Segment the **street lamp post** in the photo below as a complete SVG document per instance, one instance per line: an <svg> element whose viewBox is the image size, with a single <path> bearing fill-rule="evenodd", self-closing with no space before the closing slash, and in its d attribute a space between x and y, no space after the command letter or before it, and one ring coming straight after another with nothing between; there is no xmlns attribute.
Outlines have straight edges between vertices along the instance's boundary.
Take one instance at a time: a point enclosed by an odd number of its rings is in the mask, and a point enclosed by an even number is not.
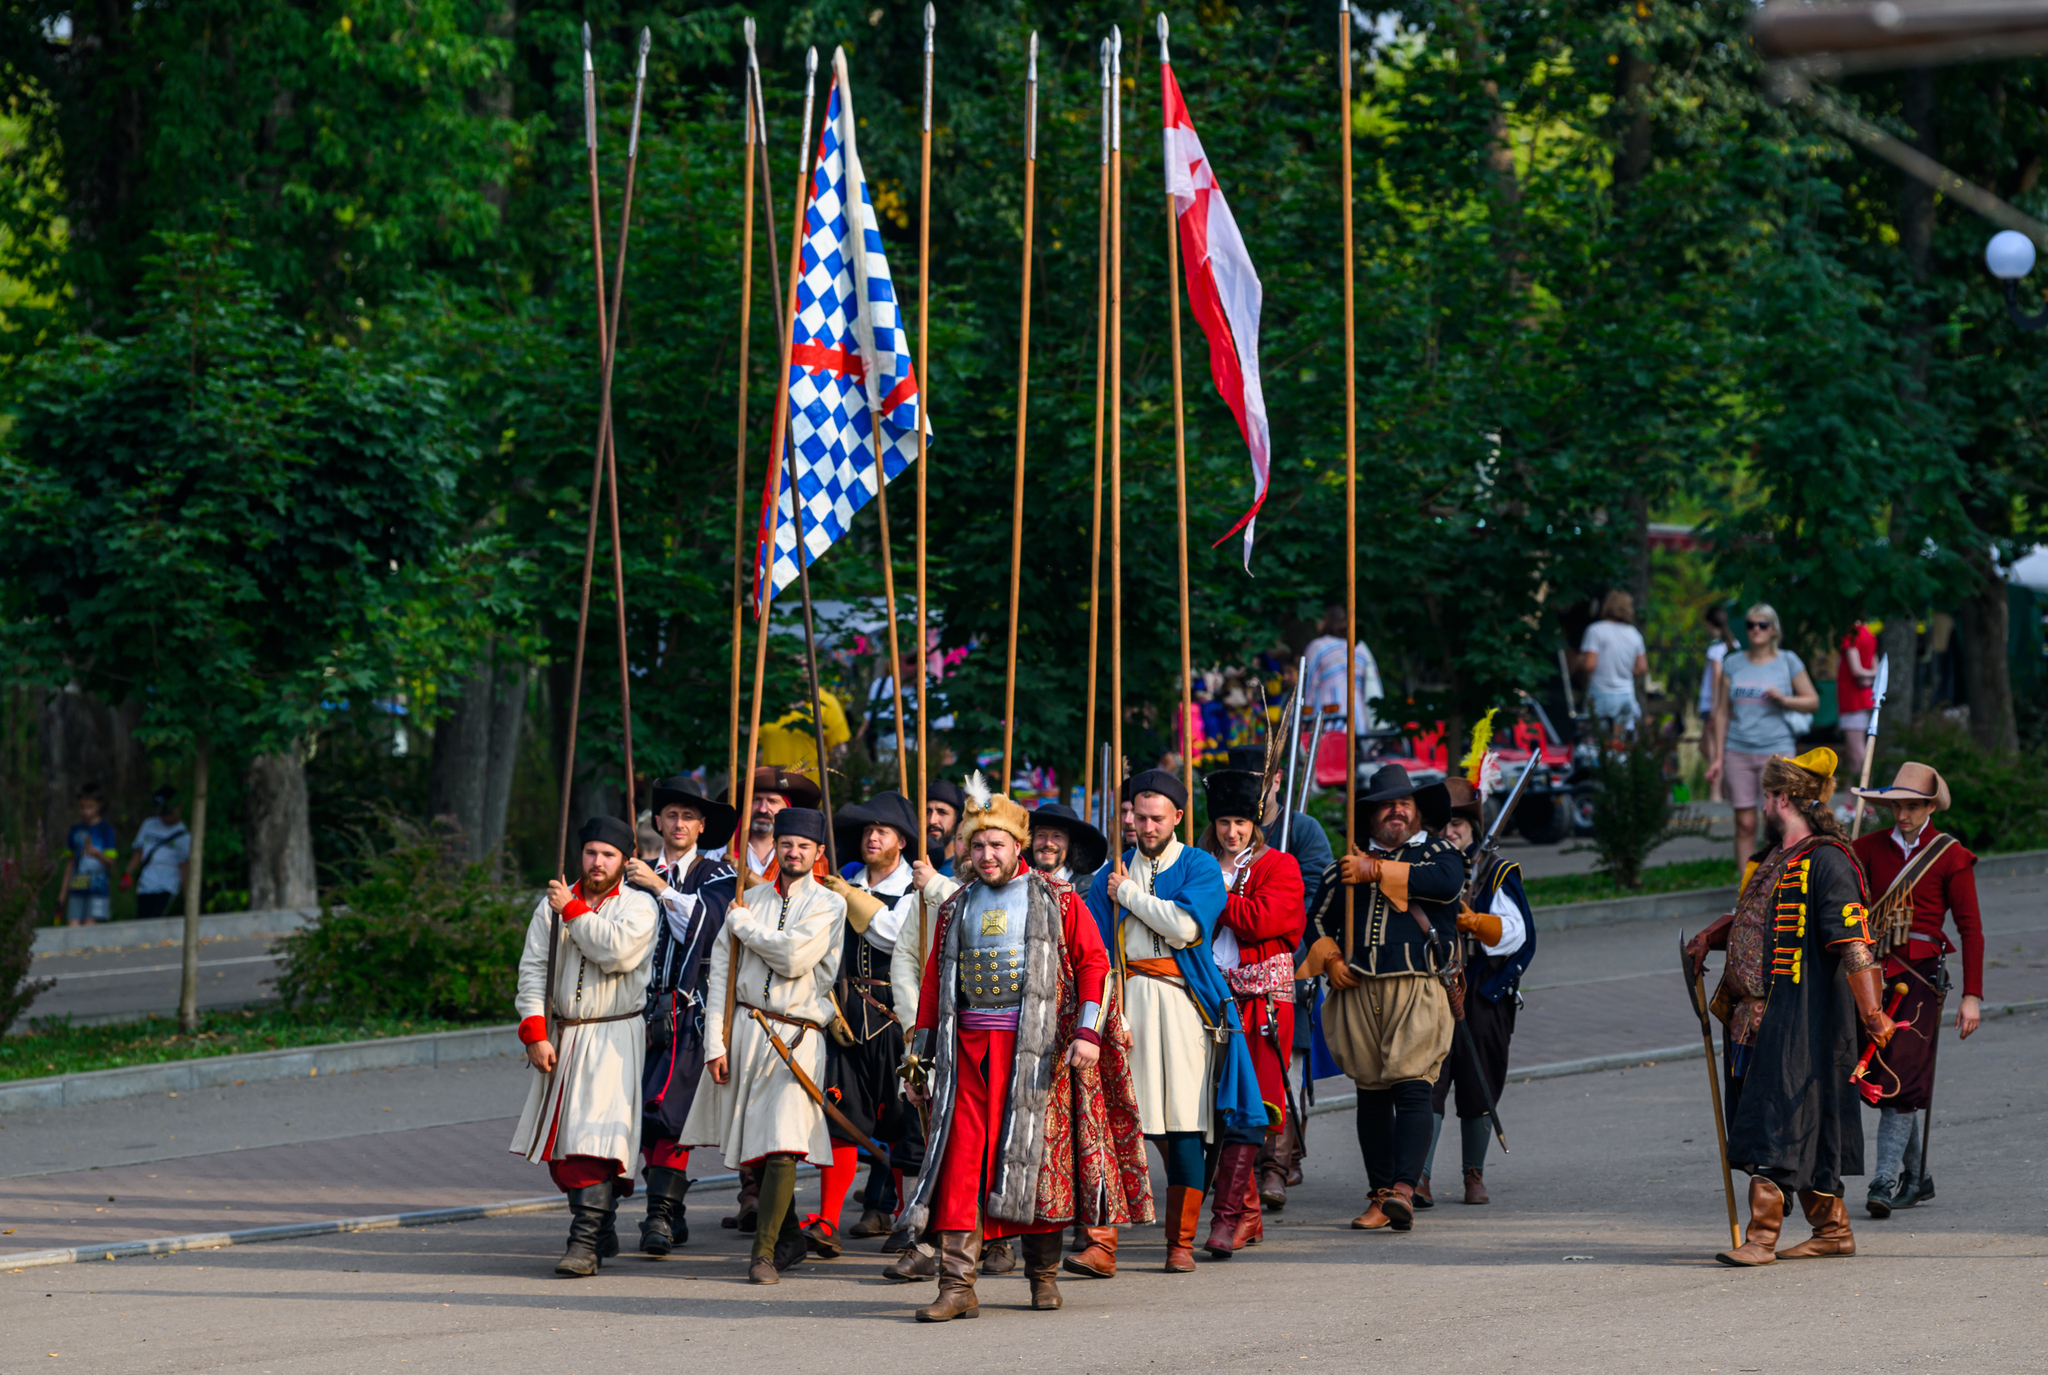
<svg viewBox="0 0 2048 1375"><path fill-rule="evenodd" d="M2016 283L2032 271L2036 260L2036 247L2028 236L2014 230L2002 230L1991 238L1985 251L1986 264L1992 274L2003 282L2008 314L2013 323L2023 331L2035 331L2048 324L2048 309L2030 316L2023 313L2018 306Z"/></svg>

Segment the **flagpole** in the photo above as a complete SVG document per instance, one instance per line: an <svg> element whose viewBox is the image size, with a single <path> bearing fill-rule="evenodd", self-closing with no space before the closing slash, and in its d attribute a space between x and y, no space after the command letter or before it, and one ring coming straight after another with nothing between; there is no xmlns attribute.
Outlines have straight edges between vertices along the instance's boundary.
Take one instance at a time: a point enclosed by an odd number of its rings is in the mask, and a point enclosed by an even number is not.
<svg viewBox="0 0 2048 1375"><path fill-rule="evenodd" d="M928 642L926 586L927 568L927 442L925 422L931 380L928 372L932 117L935 10L929 2L924 9L923 97L921 130L918 295L919 330L916 366L920 395L915 488L915 539L916 659L918 667L918 777L917 812L920 827L927 825L929 799L928 734Z"/></svg>
<svg viewBox="0 0 2048 1375"><path fill-rule="evenodd" d="M1008 791L1014 777L1013 759L1017 652L1020 610L1030 350L1032 257L1034 240L1035 178L1035 142L1038 34L1030 34L1026 89L1025 167L1021 304L1014 462L1008 631L1003 737L1003 788Z"/></svg>
<svg viewBox="0 0 2048 1375"><path fill-rule="evenodd" d="M1357 827L1356 805L1358 758L1356 649L1357 645L1356 488L1357 471L1351 78L1351 17L1349 0L1339 0L1340 20L1339 51L1341 111L1341 208L1345 377L1345 588L1347 616L1345 679L1346 779L1344 789L1346 854L1356 849ZM1353 948L1355 888L1345 885L1343 958L1350 959Z"/></svg>
<svg viewBox="0 0 2048 1375"><path fill-rule="evenodd" d="M745 22L750 58L746 75L744 126L742 273L738 351L738 414L737 427L729 705L728 788L737 793L741 694L744 579L743 560L745 525L750 329L753 263L755 127L753 41L756 26L750 17Z"/></svg>
<svg viewBox="0 0 2048 1375"><path fill-rule="evenodd" d="M1191 632L1182 358L1180 322L1180 276L1178 242L1178 214L1170 185L1166 193L1171 369L1174 417L1181 685L1181 725L1184 783L1190 802L1184 817L1184 843L1192 845L1195 838L1193 805L1194 783L1195 730L1192 709ZM1157 17L1162 87L1170 64L1168 16L1162 12Z"/></svg>
<svg viewBox="0 0 2048 1375"><path fill-rule="evenodd" d="M1095 764L1099 623L1101 582L1104 412L1108 287L1110 82L1109 45L1105 38L1099 49L1101 100L1100 159L1098 206L1097 360L1095 391L1088 655L1086 685L1083 818L1091 815L1096 792Z"/></svg>
<svg viewBox="0 0 2048 1375"><path fill-rule="evenodd" d="M821 689L814 624L813 602L808 575L808 554L803 502L796 452L786 430L778 452L785 469L791 497L796 563L801 597L812 720L825 829L825 848L828 865L836 872L837 866L825 725L821 708ZM800 279L804 205L814 177L815 150L810 137L812 93L807 88L805 132L792 228L792 284L787 317L792 325L796 307L795 284ZM807 69L815 76L815 47L807 59ZM787 334L793 346L793 327ZM788 366L785 361L785 385Z"/></svg>
<svg viewBox="0 0 2048 1375"><path fill-rule="evenodd" d="M758 762L769 616L772 605L774 548L774 527L766 522L778 518L779 496L774 495L776 483L770 480L771 502L763 514L767 543L757 561L756 594L759 603L747 767L740 820L743 845L750 824L755 772ZM807 80L798 179L796 216L792 228L792 260L781 319L793 316L799 282L804 189L808 171L811 123L814 109L817 54L814 46L807 53ZM792 333L788 328L781 329L776 400L771 426L772 462L777 465L786 442L790 385L789 370ZM740 892L743 896L750 868L735 867L740 876ZM821 791L825 771L822 750L820 754ZM802 547L799 535L798 564L802 568ZM742 854L742 862L750 865L750 859ZM829 846L832 828L826 827Z"/></svg>
<svg viewBox="0 0 2048 1375"><path fill-rule="evenodd" d="M1110 199L1109 371L1110 609L1111 647L1110 692L1111 769L1105 785L1105 816L1115 810L1120 817L1121 787L1124 770L1122 685L1121 482L1121 353L1122 267L1121 196L1123 165L1121 146L1121 27L1113 25L1110 41L1111 70L1110 133L1111 142ZM1121 853L1121 834L1117 833L1115 853Z"/></svg>

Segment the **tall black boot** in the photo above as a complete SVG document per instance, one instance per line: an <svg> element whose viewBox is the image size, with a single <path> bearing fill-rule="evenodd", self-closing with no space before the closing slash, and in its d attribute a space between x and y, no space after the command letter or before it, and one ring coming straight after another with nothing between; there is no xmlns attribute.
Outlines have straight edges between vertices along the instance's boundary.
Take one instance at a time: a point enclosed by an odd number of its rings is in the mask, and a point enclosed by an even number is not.
<svg viewBox="0 0 2048 1375"><path fill-rule="evenodd" d="M571 1214L571 1224L567 1248L555 1267L555 1273L567 1277L587 1277L597 1273L601 1258L600 1235L615 1217L616 1198L611 1181L597 1185L568 1191L567 1196Z"/></svg>
<svg viewBox="0 0 2048 1375"><path fill-rule="evenodd" d="M610 1183L614 1205L606 1213L601 1222L597 1238L597 1253L601 1261L615 1258L620 1254L621 1248L616 1229L616 1211L618 1199L629 1196L633 1188L631 1178L615 1177Z"/></svg>
<svg viewBox="0 0 2048 1375"><path fill-rule="evenodd" d="M685 1207L685 1197L692 1183L683 1171L665 1167L649 1166L646 1170L647 1215L640 1225L641 1250L648 1255L667 1256L675 1247L686 1243L689 1235Z"/></svg>

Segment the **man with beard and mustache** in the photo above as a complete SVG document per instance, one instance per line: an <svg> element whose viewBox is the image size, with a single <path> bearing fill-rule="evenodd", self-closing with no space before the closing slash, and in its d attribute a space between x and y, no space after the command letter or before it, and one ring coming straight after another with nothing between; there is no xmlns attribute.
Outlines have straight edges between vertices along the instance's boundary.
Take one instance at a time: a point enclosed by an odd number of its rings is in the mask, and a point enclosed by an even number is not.
<svg viewBox="0 0 2048 1375"><path fill-rule="evenodd" d="M1044 802L1030 813L1031 835L1030 862L1034 868L1061 883L1085 893L1095 872L1107 858L1108 844L1102 834L1070 808L1056 802Z"/></svg>
<svg viewBox="0 0 2048 1375"><path fill-rule="evenodd" d="M1108 1227L1151 1220L1151 1198L1119 1020L1106 988L1110 964L1094 922L1072 889L1051 881L1022 863L1031 832L1027 813L1010 798L992 794L978 772L969 780L962 829L972 869L941 909L918 1005L916 1047L903 1066L915 1097L930 1104L930 1148L937 1166L921 1175L892 1244L918 1236L936 1240L939 1257L939 1298L915 1314L922 1323L977 1316L976 1265L984 1237L1019 1237L1034 1310L1062 1307L1056 1280L1062 1231L1068 1223Z"/></svg>
<svg viewBox="0 0 2048 1375"><path fill-rule="evenodd" d="M1414 1199L1433 1131L1432 1089L1450 1049L1455 1026L1446 991L1438 976L1449 962L1466 865L1456 846L1424 829L1423 807L1447 813L1447 798L1440 783L1417 789L1405 768L1393 764L1376 771L1356 803L1371 843L1368 852L1354 849L1326 873L1313 921L1318 934L1304 968L1327 977L1333 991L1322 1009L1322 1026L1334 1060L1357 1085L1357 1131L1371 1192L1368 1207L1351 1224L1354 1229L1408 1231L1414 1223ZM1346 892L1354 895L1347 915Z"/></svg>
<svg viewBox="0 0 2048 1375"><path fill-rule="evenodd" d="M730 858L735 869L743 875L741 889L776 882L776 845L773 827L774 816L785 807L817 808L822 794L818 784L802 774L785 769L763 766L755 770L752 809L744 845L734 845ZM735 801L729 790L717 800L729 805ZM742 854L746 857L744 865L739 862Z"/></svg>
<svg viewBox="0 0 2048 1375"><path fill-rule="evenodd" d="M1131 1030L1131 1063L1143 1133L1158 1146L1166 1166L1168 1202L1163 1221L1168 1250L1165 1270L1178 1273L1195 1269L1192 1251L1208 1176L1204 1147L1259 1142L1268 1120L1230 990L1219 970L1210 942L1228 898L1216 859L1174 836L1189 798L1178 775L1154 768L1132 776L1127 786L1138 844L1097 873L1087 900L1118 967L1118 997ZM1113 1270L1114 1254L1102 1255L1099 1243L1068 1261L1069 1271L1100 1276Z"/></svg>
<svg viewBox="0 0 2048 1375"><path fill-rule="evenodd" d="M1863 1174L1863 1132L1854 1073L1864 1036L1880 1048L1890 1040L1895 1026L1881 1006L1882 975L1873 951L1863 874L1828 804L1838 760L1832 750L1820 748L1794 758L1772 756L1760 772L1764 848L1756 855L1733 914L1709 926L1685 947L1696 968L1709 950L1726 949L1727 959L1711 1006L1725 1024L1728 1162L1750 1176L1750 1218L1743 1243L1715 1257L1724 1265L1749 1267L1786 1259L1853 1255L1856 1247L1843 1198L1844 1177ZM1776 1251L1788 1197L1795 1193L1813 1230L1810 1240Z"/></svg>

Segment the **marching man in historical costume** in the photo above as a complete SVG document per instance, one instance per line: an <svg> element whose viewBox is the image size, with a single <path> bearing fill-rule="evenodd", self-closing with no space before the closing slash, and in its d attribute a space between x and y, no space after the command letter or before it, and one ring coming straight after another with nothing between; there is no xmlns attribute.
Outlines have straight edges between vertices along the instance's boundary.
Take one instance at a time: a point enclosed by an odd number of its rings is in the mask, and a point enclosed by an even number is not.
<svg viewBox="0 0 2048 1375"><path fill-rule="evenodd" d="M1055 802L1044 802L1030 812L1032 834L1029 861L1035 869L1081 892L1087 891L1095 872L1107 859L1108 843L1102 833L1083 819L1070 808Z"/></svg>
<svg viewBox="0 0 2048 1375"><path fill-rule="evenodd" d="M622 819L598 815L582 827L581 874L574 886L553 879L529 921L517 981L518 1032L535 1075L510 1148L548 1166L553 1181L568 1197L572 1218L567 1248L555 1268L557 1275L587 1277L620 1249L614 1226L617 1200L633 1190L629 1163L641 1140L642 1073L647 1042L643 1014L659 917L655 901L645 893L621 886L621 873L636 844L631 827Z"/></svg>
<svg viewBox="0 0 2048 1375"><path fill-rule="evenodd" d="M733 846L727 853L736 871L744 874L744 887L775 882L777 871L773 817L787 806L816 809L823 793L816 782L802 773L764 765L755 769L751 815L744 844ZM718 801L729 804L736 801L729 790ZM745 855L744 870L738 860Z"/></svg>
<svg viewBox="0 0 2048 1375"><path fill-rule="evenodd" d="M1433 1089L1451 1047L1455 1027L1448 995L1438 976L1450 959L1466 866L1456 845L1425 830L1421 807L1447 804L1441 783L1418 790L1404 768L1394 765L1376 771L1356 803L1369 840L1369 851L1352 850L1325 878L1313 920L1318 934L1307 956L1305 972L1326 975L1333 991L1321 1011L1325 1038L1338 1065L1357 1085L1357 1131L1371 1192L1368 1207L1351 1224L1354 1229L1408 1231L1413 1225L1415 1192L1425 1167L1434 1124Z"/></svg>
<svg viewBox="0 0 2048 1375"><path fill-rule="evenodd" d="M654 784L651 808L662 851L656 865L631 857L625 864L625 882L653 897L660 911L645 1007L647 1053L643 1079L643 1114L640 1147L646 1180L647 1214L641 1225L641 1251L662 1257L689 1239L685 1208L688 1153L677 1141L692 1104L704 1064L705 984L710 950L720 934L735 887L735 873L725 858L706 855L700 846L704 837L730 837L737 822L736 810L693 793L690 779L678 775Z"/></svg>
<svg viewBox="0 0 2048 1375"><path fill-rule="evenodd" d="M1778 1259L1854 1255L1855 1245L1842 1195L1845 1177L1863 1174L1863 1135L1855 1080L1861 1032L1881 1048L1892 1038L1893 1024L1880 1004L1881 983L1866 912L1863 875L1829 806L1837 763L1833 751L1821 747L1793 759L1774 755L1761 772L1765 850L1753 863L1734 911L1688 942L1687 955L1697 964L1709 949L1729 952L1712 1007L1726 1027L1728 1161L1750 1176L1750 1217L1743 1244L1716 1257L1731 1267L1765 1265ZM1776 1250L1788 1198L1796 1192L1813 1237L1783 1251Z"/></svg>
<svg viewBox="0 0 2048 1375"><path fill-rule="evenodd" d="M762 1167L758 1212L749 1276L753 1283L770 1284L804 1257L805 1245L794 1210L795 1173L801 1159L825 1169L834 1160L821 1087L826 1073L828 1026L834 1018L832 991L842 956L846 903L811 876L827 835L825 818L812 808L789 807L774 814L778 872L774 882L751 889L727 913L724 937L713 948L709 979L705 1051L711 1084L701 1086L680 1137L684 1146L717 1146L729 1164Z"/></svg>
<svg viewBox="0 0 2048 1375"><path fill-rule="evenodd" d="M1254 1166L1262 1147L1281 1133L1289 1117L1286 1075L1293 1042L1295 955L1305 924L1301 870L1295 858L1267 845L1258 825L1265 805L1265 773L1231 769L1209 774L1204 780L1210 826L1201 838L1202 847L1219 862L1228 896L1213 941L1215 958L1234 997L1236 1013L1249 1049L1265 1116L1260 1142L1228 1141L1223 1147L1214 1178L1211 1233L1204 1244L1213 1257L1227 1258L1236 1250L1264 1239L1261 1201Z"/></svg>
<svg viewBox="0 0 2048 1375"><path fill-rule="evenodd" d="M1955 948L1943 931L1945 919L1952 919L1961 949L1964 991L1954 1025L1963 1040L1981 1024L1985 942L1974 877L1976 856L1956 839L1931 825L1931 816L1950 807L1950 790L1938 772L1925 764L1907 762L1889 787L1857 790L1858 795L1892 811L1893 827L1859 837L1853 844L1872 892L1870 928L1889 990L1905 984L1904 997L1892 1014L1900 1032L1876 1057L1868 1078L1880 1092L1877 1158L1865 1206L1877 1219L1934 1197L1933 1182L1921 1157L1918 1113L1931 1107L1937 1046L1949 981L1943 958Z"/></svg>
<svg viewBox="0 0 2048 1375"><path fill-rule="evenodd" d="M1417 1208L1433 1206L1430 1177L1438 1140L1454 1089L1462 1152L1463 1202L1476 1205L1491 1202L1482 1176L1491 1137L1488 1103L1497 1104L1505 1086L1519 1000L1518 985L1536 950L1533 916L1523 890L1519 866L1497 853L1481 854L1482 795L1468 777L1454 776L1445 781L1451 813L1442 833L1465 857L1468 867L1467 887L1457 918L1462 976L1462 1010L1478 1063L1454 1048L1436 1082L1432 1102L1434 1119L1430 1149L1414 1200Z"/></svg>
<svg viewBox="0 0 2048 1375"><path fill-rule="evenodd" d="M1144 1135L1157 1146L1166 1165L1168 1200L1163 1220L1169 1272L1192 1272L1194 1243L1208 1176L1205 1143L1258 1147L1268 1120L1232 993L1219 971L1211 941L1228 896L1214 857L1175 838L1189 798L1178 775L1158 769L1136 773L1126 784L1138 843L1098 873L1087 900L1117 967L1116 993L1132 1033L1131 1071ZM1067 1263L1076 1274L1113 1275L1115 1240L1097 1241Z"/></svg>
<svg viewBox="0 0 2048 1375"><path fill-rule="evenodd" d="M977 1315L976 1266L982 1240L989 1235L1019 1236L1033 1309L1057 1309L1060 1239L1066 1224L1111 1226L1151 1220L1151 1195L1126 1057L1128 1039L1108 999L1109 960L1093 921L1073 891L1031 870L1022 860L1031 835L1026 811L1006 796L991 795L978 772L970 781L961 829L969 875L942 907L918 1007L916 1043L903 1068L919 1099L930 1103L930 1155L938 1164L922 1174L903 1215L898 1233L935 1236L939 1257L939 1298L915 1315L927 1323Z"/></svg>

